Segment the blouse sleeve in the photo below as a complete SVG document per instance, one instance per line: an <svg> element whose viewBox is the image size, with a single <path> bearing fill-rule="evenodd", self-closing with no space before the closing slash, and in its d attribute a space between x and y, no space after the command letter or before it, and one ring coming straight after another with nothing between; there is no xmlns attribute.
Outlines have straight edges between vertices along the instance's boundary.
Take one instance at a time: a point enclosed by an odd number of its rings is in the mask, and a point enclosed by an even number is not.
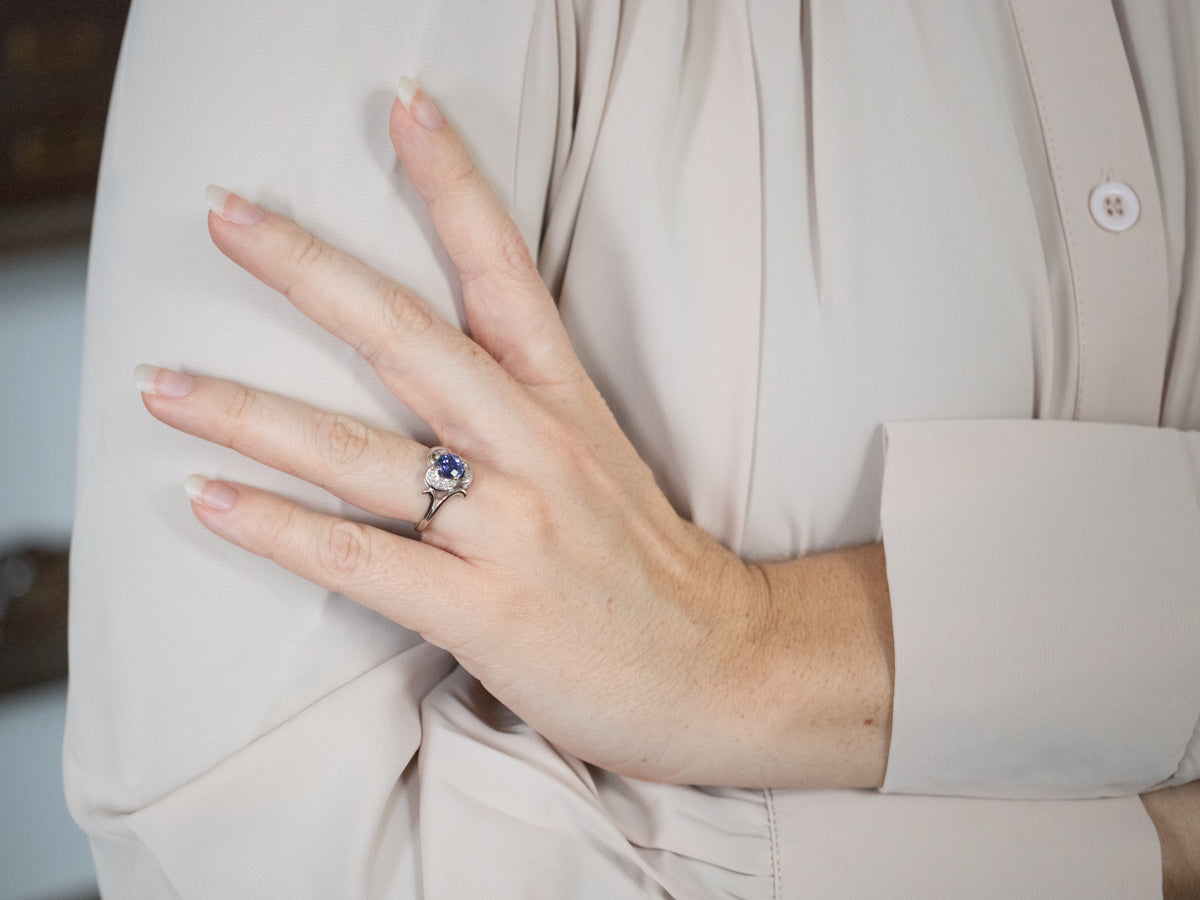
<svg viewBox="0 0 1200 900"><path fill-rule="evenodd" d="M205 184L217 181L289 216L421 294L445 319L460 321L457 287L420 199L400 170L386 130L397 79L407 73L428 86L535 247L554 148L559 82L553 5L535 0L504 4L253 2L133 3L108 120L90 257L71 603L71 680L63 765L69 806L91 839L101 890L112 897L362 896L415 894L415 791L406 790L422 733L418 704L454 661L398 625L212 538L193 518L181 485L190 472L254 483L329 514L362 516L315 487L160 425L143 409L131 375L140 361L226 377L419 438L427 428L392 398L354 353L219 254L206 235Z"/></svg>
<svg viewBox="0 0 1200 900"><path fill-rule="evenodd" d="M1200 435L1170 429L1054 421L903 422L887 426L882 518L895 635L896 675L893 731L884 791L1017 798L1097 797L1141 792L1165 781L1197 778L1197 722L1200 710Z"/></svg>

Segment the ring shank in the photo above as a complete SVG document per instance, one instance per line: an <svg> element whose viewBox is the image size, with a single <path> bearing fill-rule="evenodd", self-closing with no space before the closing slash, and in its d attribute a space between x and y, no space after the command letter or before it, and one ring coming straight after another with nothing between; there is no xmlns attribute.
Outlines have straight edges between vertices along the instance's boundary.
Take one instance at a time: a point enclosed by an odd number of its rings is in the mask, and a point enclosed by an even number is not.
<svg viewBox="0 0 1200 900"><path fill-rule="evenodd" d="M423 493L428 494L430 498L428 507L424 516L416 525L416 530L421 533L426 530L435 514L444 502L456 495L466 495L465 489L459 488L447 491L431 488L426 489Z"/></svg>

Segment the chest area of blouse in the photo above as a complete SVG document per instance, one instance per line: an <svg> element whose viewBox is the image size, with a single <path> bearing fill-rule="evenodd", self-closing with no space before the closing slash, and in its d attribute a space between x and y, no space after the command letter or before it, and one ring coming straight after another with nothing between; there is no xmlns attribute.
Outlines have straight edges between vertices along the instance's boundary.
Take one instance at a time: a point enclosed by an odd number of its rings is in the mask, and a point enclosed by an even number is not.
<svg viewBox="0 0 1200 900"><path fill-rule="evenodd" d="M880 423L894 419L1047 416L1157 422L1173 320L1163 213L1147 134L1116 21L1089 4L1092 29L1081 36L1125 98L1089 89L1054 59L1068 31L1033 7L1015 3L913 12L870 4L748 5L743 17L730 5L705 17L642 22L615 57L607 120L598 140L563 293L564 312L589 364L635 439L660 449L721 440L731 449L674 466L668 484L682 508L712 510L708 526L727 535L746 526L734 509L761 490L763 459L785 459L791 487L769 483L777 509L806 509L806 521L786 528L798 550L870 536L883 460L875 441ZM1140 201L1140 219L1131 230L1112 230L1091 204L1093 189L1114 183ZM1106 122L1120 138L1106 143L1096 121ZM1068 137L1091 154L1061 153Z"/></svg>

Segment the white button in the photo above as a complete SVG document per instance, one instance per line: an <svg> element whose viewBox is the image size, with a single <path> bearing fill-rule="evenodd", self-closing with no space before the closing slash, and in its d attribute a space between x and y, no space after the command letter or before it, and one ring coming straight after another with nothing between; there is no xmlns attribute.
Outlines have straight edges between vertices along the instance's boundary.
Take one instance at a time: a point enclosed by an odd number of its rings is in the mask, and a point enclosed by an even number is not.
<svg viewBox="0 0 1200 900"><path fill-rule="evenodd" d="M1089 205L1092 217L1100 227L1113 232L1121 232L1130 228L1137 222L1140 212L1140 205L1137 195L1130 186L1122 182L1111 181L1100 185L1093 190L1090 196Z"/></svg>

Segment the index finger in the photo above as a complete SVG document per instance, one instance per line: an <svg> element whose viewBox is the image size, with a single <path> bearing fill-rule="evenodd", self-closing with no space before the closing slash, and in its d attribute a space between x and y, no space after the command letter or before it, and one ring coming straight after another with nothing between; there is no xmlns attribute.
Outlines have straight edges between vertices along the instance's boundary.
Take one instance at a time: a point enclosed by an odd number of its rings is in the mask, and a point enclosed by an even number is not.
<svg viewBox="0 0 1200 900"><path fill-rule="evenodd" d="M411 180L429 208L433 223L460 276L471 334L516 380L529 384L573 378L583 373L549 292L543 282L521 232L488 181L476 165L457 131L447 122L428 95L407 77L401 79L388 128L396 151Z"/></svg>

